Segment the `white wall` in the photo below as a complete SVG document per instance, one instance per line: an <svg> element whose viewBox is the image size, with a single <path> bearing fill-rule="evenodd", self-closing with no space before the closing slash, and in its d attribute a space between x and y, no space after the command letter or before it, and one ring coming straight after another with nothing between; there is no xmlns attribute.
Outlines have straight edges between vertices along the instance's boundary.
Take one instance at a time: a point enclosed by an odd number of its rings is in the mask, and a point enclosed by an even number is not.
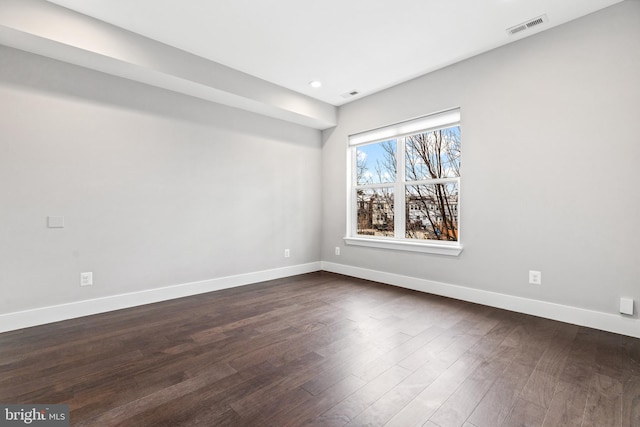
<svg viewBox="0 0 640 427"><path fill-rule="evenodd" d="M618 328L618 300L622 295L640 301L640 256L635 244L640 236L640 167L640 97L639 2L629 0L598 13L476 57L339 108L338 127L322 132L267 118L0 46L0 331L171 296L249 282L321 266L396 284L425 284L426 290L554 317L543 311L556 306L605 315L589 325L639 336L637 320L630 321L628 329ZM346 135L460 105L463 137L462 226L463 253L457 258L345 246ZM527 270L542 270L543 285L536 287L527 285ZM65 216L65 229L47 229L47 215ZM95 286L79 288L79 272L93 271ZM283 258L283 248L291 248L291 258ZM171 286L199 282L187 289ZM342 247L342 255L334 256L334 246Z"/></svg>
<svg viewBox="0 0 640 427"><path fill-rule="evenodd" d="M597 13L506 46L341 107L337 127L324 132L323 159L323 260L336 271L375 271L465 287L489 296L499 294L554 303L618 316L619 297L628 296L640 302L640 188L640 25L640 1L627 1ZM462 254L457 258L344 246L346 187L346 149L347 135L457 106L462 110ZM542 286L527 285L529 269L542 271ZM342 246L341 256L334 256L334 246Z"/></svg>
<svg viewBox="0 0 640 427"><path fill-rule="evenodd" d="M319 131L215 104L0 46L0 314L8 313L205 280L319 262L320 218L321 135ZM45 227L48 215L64 216L66 225L62 230ZM94 287L79 287L79 272L94 272ZM283 258L284 247L291 249L291 258Z"/></svg>
<svg viewBox="0 0 640 427"><path fill-rule="evenodd" d="M69 63L229 106L319 129L325 129L335 125L336 107L239 71L82 14L45 0L0 0L0 44Z"/></svg>

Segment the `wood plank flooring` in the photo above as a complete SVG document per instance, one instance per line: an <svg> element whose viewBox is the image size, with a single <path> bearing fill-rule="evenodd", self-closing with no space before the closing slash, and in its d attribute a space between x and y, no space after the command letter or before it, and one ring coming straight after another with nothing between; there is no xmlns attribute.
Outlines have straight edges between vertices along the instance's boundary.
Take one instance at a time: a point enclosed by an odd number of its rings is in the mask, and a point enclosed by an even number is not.
<svg viewBox="0 0 640 427"><path fill-rule="evenodd" d="M640 340L632 338L324 272L320 272L0 334L0 403L65 403L70 405L72 426L422 426L431 427L567 426L640 427Z"/></svg>

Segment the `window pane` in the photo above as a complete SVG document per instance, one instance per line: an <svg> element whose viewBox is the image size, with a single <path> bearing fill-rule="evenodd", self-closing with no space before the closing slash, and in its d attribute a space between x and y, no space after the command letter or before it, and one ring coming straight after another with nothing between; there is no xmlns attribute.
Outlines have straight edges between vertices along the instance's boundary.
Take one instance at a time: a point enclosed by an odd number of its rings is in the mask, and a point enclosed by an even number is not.
<svg viewBox="0 0 640 427"><path fill-rule="evenodd" d="M430 132L421 133L405 137L406 151L406 180L411 181L441 178L460 177L460 127L457 126Z"/></svg>
<svg viewBox="0 0 640 427"><path fill-rule="evenodd" d="M443 184L419 185L410 185L406 187L406 238L458 241L458 204L459 194L457 181Z"/></svg>
<svg viewBox="0 0 640 427"><path fill-rule="evenodd" d="M396 140L391 140L356 147L357 175L357 185L394 182L396 175Z"/></svg>
<svg viewBox="0 0 640 427"><path fill-rule="evenodd" d="M384 188L382 189L373 189L357 190L357 235L381 236L394 237L393 188Z"/></svg>

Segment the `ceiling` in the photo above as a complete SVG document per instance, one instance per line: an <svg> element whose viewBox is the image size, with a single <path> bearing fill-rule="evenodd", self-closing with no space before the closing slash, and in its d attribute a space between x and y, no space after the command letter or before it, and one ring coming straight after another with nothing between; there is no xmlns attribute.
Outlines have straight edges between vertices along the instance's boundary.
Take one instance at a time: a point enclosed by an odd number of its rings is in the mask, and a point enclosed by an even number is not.
<svg viewBox="0 0 640 427"><path fill-rule="evenodd" d="M180 1L138 0L48 0L48 1L251 75L327 103L337 106L500 46L548 29L622 1L618 0L327 0L313 2L301 0L184 0ZM542 15L547 15L545 23L512 36L505 30ZM309 81L322 81L322 88L310 88ZM353 91L359 92L354 96L342 96Z"/></svg>

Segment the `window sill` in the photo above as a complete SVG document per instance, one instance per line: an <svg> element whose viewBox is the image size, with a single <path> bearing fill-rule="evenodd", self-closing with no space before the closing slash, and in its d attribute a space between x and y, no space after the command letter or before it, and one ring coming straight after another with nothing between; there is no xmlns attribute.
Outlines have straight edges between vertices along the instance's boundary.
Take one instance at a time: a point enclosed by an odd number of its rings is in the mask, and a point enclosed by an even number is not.
<svg viewBox="0 0 640 427"><path fill-rule="evenodd" d="M344 240L346 244L350 245L370 247L386 249L425 253L452 256L458 256L462 251L463 247L457 243L425 243L410 241L403 241L388 239L378 239L358 237L345 237Z"/></svg>

